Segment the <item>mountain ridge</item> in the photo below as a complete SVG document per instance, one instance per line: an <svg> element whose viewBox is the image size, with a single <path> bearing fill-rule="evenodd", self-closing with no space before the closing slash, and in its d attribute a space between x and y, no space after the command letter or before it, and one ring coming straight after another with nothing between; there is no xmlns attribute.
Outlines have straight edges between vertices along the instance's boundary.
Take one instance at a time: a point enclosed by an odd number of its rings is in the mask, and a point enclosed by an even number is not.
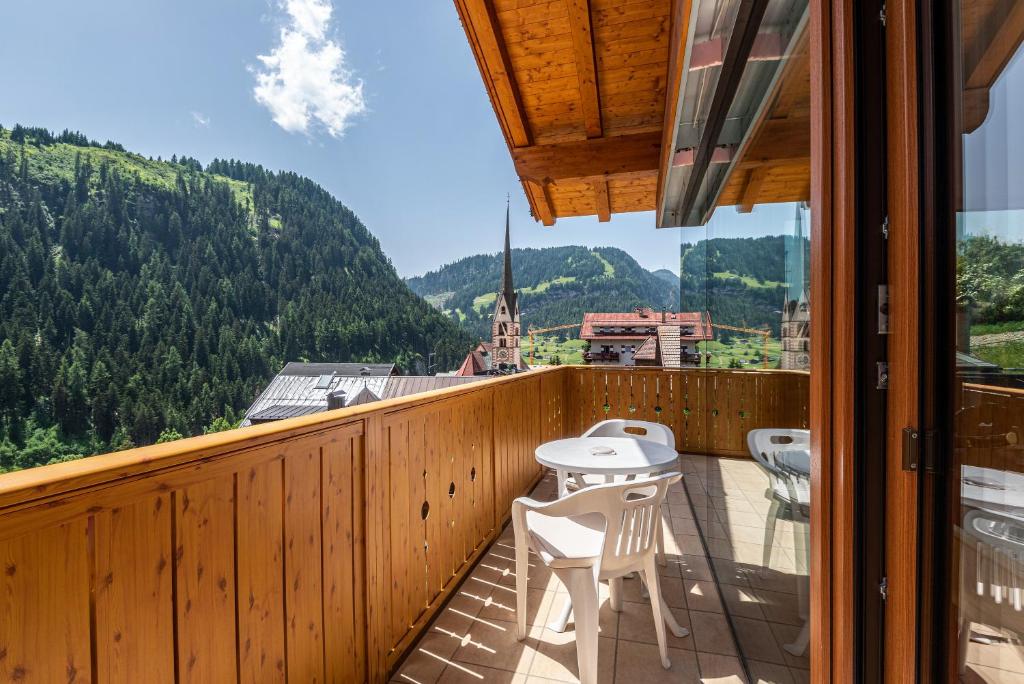
<svg viewBox="0 0 1024 684"><path fill-rule="evenodd" d="M205 166L190 157L151 160L110 142L101 145L79 133L18 126L0 129L0 423L0 470L27 467L230 426L286 360L393 362L408 370L420 368L429 353L442 369L458 367L473 339L407 288L375 238L353 212L310 179L236 160L215 160Z"/></svg>
<svg viewBox="0 0 1024 684"><path fill-rule="evenodd" d="M659 309L675 309L678 305L678 278L674 284L640 266L633 257L621 249L610 247L573 246L512 249L514 284L519 293L524 332L531 327L547 327L580 322L586 311L621 311L643 306ZM405 279L411 289L481 339L489 339L491 308L500 283L502 253L471 255L444 265L423 275Z"/></svg>

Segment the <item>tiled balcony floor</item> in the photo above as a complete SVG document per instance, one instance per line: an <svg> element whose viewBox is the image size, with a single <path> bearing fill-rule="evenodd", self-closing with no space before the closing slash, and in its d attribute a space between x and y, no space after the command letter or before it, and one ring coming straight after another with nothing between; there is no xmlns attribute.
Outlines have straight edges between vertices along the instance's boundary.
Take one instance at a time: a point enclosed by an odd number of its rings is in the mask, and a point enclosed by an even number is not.
<svg viewBox="0 0 1024 684"><path fill-rule="evenodd" d="M658 659L651 605L640 596L637 578L624 580L624 611L615 614L608 603L607 586L601 585L600 662L601 682L639 684L666 682L748 682L696 525L701 524L733 615L754 681L784 684L807 681L807 658L793 658L780 649L800 628L795 612L792 542L787 550L782 522L776 537L779 543L772 571L751 576L750 568L760 567L760 551L747 547L760 518L762 539L764 512L757 513L768 482L752 461L683 456L680 463L694 497L693 510L681 483L670 490L663 514L673 533L666 535L667 567L661 568L661 587L679 622L691 629L691 635L680 640L668 634L672 668L664 671ZM556 578L535 557L531 561L529 585L529 637L521 643L515 639L514 551L511 524L487 552L396 673L392 681L423 684L441 682L577 682L576 652L572 622L562 635L544 626L562 606L567 594ZM555 479L551 473L534 490L532 497L546 501L555 498ZM714 504L720 482L730 490L721 503L745 516L720 516ZM756 551L757 563L746 562Z"/></svg>

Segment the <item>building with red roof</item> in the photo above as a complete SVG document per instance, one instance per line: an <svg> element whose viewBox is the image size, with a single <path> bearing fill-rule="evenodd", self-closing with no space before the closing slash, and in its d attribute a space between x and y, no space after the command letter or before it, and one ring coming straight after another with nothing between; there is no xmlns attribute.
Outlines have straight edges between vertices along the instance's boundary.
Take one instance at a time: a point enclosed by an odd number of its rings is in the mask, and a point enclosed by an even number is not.
<svg viewBox="0 0 1024 684"><path fill-rule="evenodd" d="M632 312L585 313L579 337L588 342L591 348L584 355L584 362L614 365L645 365L671 367L687 365L699 365L698 342L714 339L710 312L659 312L649 308L638 308Z"/></svg>

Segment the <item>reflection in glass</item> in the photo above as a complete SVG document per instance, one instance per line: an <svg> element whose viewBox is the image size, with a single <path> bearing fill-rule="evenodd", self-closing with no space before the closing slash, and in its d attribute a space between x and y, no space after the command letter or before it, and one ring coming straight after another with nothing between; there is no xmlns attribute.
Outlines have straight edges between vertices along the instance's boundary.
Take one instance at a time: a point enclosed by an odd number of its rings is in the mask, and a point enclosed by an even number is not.
<svg viewBox="0 0 1024 684"><path fill-rule="evenodd" d="M1024 2L975 3L963 1L959 8L959 124L962 173L957 215L956 316L956 371L954 461L955 480L952 529L952 558L957 638L955 678L967 682L1018 682L1024 678L1024 500L1024 336L1024 127L1024 58L1017 39L1005 39L1007 26L1019 37L1024 19Z"/></svg>
<svg viewBox="0 0 1024 684"><path fill-rule="evenodd" d="M805 203L759 204L745 214L732 207L719 208L705 227L682 229L681 245L682 311L708 311L714 331L713 339L701 344L701 365L706 375L699 418L706 433L719 435L726 431L737 436L735 447L704 456L684 456L685 481L694 509L694 517L711 559L709 582L688 587L688 602L696 591L703 593L700 605L691 605L691 615L716 605L737 635L737 655L743 658L756 681L800 681L808 679L810 440L807 420L811 332L809 211ZM713 591L715 601L704 598Z"/></svg>

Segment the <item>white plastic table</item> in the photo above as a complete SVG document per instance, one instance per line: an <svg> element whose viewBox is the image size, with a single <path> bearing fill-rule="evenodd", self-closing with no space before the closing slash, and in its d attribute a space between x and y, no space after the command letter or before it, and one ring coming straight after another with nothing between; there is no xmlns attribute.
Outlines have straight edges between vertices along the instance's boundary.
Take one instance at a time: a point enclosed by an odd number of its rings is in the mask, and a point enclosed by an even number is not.
<svg viewBox="0 0 1024 684"><path fill-rule="evenodd" d="M603 475L607 483L613 481L615 476L631 476L656 473L671 469L676 465L678 454L673 448L650 440L618 437L585 437L557 440L540 445L535 451L536 459L540 464L554 469L558 475L559 497L567 495L566 484L569 477L575 478L581 487L585 485L580 474ZM594 453L594 451L610 449L612 453Z"/></svg>
<svg viewBox="0 0 1024 684"><path fill-rule="evenodd" d="M673 469L677 466L678 455L674 448L649 440L618 437L580 437L553 441L540 445L535 452L536 459L540 464L554 469L558 477L558 498L568 495L566 485L569 477L573 477L581 488L586 486L581 474L603 475L606 482L613 482L616 475L630 477L643 474L651 474ZM571 602L567 599L562 609L549 625L550 629L560 633L564 631L571 614ZM663 599L662 613L670 631L679 636L686 634ZM599 451L609 449L612 453L592 453L595 448Z"/></svg>

